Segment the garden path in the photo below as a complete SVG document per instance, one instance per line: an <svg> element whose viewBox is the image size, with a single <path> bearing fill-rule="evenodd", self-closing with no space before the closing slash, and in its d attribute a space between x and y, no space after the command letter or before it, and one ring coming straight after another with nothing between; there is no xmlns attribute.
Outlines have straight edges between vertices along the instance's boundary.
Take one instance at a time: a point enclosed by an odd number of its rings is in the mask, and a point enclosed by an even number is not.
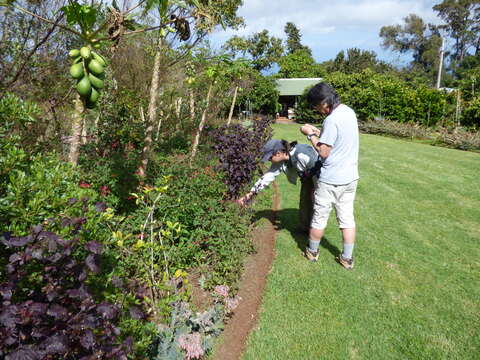
<svg viewBox="0 0 480 360"><path fill-rule="evenodd" d="M275 183L273 187L274 192L272 209L265 216L269 221L266 225L257 229L253 235L256 252L248 258L245 267L240 283L238 295L242 298L232 317L227 324L221 338L221 343L216 349L213 356L213 360L236 360L240 358L245 349L246 341L250 332L257 325L258 313L261 304L268 273L270 272L271 267L275 254L275 243L277 228L277 218L276 213L279 208L279 196L278 187Z"/></svg>

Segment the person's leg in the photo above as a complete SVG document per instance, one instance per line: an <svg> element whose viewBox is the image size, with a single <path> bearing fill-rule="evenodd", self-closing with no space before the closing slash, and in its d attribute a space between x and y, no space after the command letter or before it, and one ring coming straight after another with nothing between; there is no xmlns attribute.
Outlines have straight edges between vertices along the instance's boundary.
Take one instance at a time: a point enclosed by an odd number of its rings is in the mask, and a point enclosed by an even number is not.
<svg viewBox="0 0 480 360"><path fill-rule="evenodd" d="M343 243L343 251L340 257L340 263L348 268L353 268L353 250L355 242L356 232L356 226L354 218L354 201L356 192L357 180L343 187L338 189L337 196L337 200L335 204L335 208L340 229L342 233ZM346 260L347 267L342 263L342 259Z"/></svg>
<svg viewBox="0 0 480 360"><path fill-rule="evenodd" d="M343 251L342 255L344 258L351 259L353 256L353 249L355 241L356 229L357 228L344 228L340 230L342 231L343 244Z"/></svg>
<svg viewBox="0 0 480 360"><path fill-rule="evenodd" d="M332 197L330 193L330 185L324 183L318 182L315 190L314 207L312 220L309 235L309 245L306 252L306 255L309 260L314 261L318 258L318 249L326 227L332 207Z"/></svg>
<svg viewBox="0 0 480 360"><path fill-rule="evenodd" d="M306 177L301 184L300 198L299 207L299 217L300 229L303 231L307 231L309 230L313 214L313 208L314 204L313 197L314 185L312 177Z"/></svg>

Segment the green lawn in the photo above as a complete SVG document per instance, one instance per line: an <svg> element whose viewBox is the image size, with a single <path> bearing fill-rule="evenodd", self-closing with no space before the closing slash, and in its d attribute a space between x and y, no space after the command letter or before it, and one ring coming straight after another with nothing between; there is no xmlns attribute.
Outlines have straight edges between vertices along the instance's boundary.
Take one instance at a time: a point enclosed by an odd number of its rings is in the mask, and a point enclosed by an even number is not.
<svg viewBox="0 0 480 360"><path fill-rule="evenodd" d="M372 135L361 135L360 180L356 199L357 243L354 251L356 265L353 271L344 270L333 260L342 248L341 237L332 214L322 245L318 263L309 263L301 255L308 238L296 232L299 188L288 184L284 176L279 178L281 195L280 226L276 246L277 256L269 276L258 328L250 335L245 359L480 359L480 154L442 148ZM275 125L275 137L306 142L299 132L299 125Z"/></svg>

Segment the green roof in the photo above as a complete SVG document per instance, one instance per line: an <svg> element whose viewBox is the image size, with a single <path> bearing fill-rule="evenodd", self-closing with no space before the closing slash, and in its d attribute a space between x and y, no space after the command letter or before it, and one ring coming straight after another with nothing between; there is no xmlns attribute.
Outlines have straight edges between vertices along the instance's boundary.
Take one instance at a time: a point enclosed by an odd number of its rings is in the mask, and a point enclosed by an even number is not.
<svg viewBox="0 0 480 360"><path fill-rule="evenodd" d="M276 79L277 90L280 92L280 96L297 96L302 95L305 89L318 83L323 79L320 78L292 78L288 79Z"/></svg>

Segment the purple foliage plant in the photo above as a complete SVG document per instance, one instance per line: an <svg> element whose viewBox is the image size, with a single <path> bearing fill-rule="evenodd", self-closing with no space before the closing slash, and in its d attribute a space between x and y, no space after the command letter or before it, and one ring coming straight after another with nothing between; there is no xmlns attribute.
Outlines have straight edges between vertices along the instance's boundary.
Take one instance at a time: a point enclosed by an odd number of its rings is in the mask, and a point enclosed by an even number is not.
<svg viewBox="0 0 480 360"><path fill-rule="evenodd" d="M226 195L226 199L230 200L239 197L244 190L252 181L259 170L259 165L262 154L261 150L263 146L271 137L271 119L264 117L252 122L252 125L246 127L238 124L220 127L211 131L211 136L214 141L213 148L220 162L219 168L224 172L224 181L228 187Z"/></svg>
<svg viewBox="0 0 480 360"><path fill-rule="evenodd" d="M2 270L4 281L0 283L0 358L8 360L87 359L126 359L132 348L132 338L120 341L120 330L116 325L120 310L116 305L103 301L96 300L88 287L101 285L95 283L95 275L100 273L100 260L103 250L101 243L93 241L81 245L77 239L66 240L52 232L44 230L42 226L36 226L27 236L15 237L5 233L0 239L5 248L1 250L10 254L7 265ZM72 219L79 227L83 222Z"/></svg>

